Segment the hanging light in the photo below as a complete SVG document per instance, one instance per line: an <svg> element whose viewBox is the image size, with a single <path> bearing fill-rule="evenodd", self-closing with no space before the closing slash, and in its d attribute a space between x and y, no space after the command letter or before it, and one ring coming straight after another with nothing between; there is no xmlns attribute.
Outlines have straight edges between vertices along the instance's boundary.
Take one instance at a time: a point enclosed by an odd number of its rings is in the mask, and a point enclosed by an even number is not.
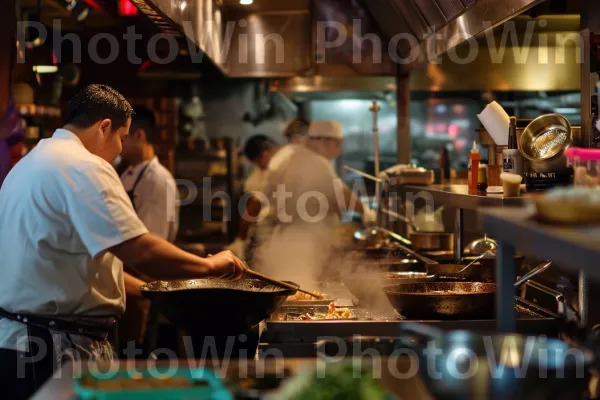
<svg viewBox="0 0 600 400"><path fill-rule="evenodd" d="M78 22L82 22L90 15L91 8L85 0L66 0L67 6L66 5L67 10L71 12L73 18Z"/></svg>

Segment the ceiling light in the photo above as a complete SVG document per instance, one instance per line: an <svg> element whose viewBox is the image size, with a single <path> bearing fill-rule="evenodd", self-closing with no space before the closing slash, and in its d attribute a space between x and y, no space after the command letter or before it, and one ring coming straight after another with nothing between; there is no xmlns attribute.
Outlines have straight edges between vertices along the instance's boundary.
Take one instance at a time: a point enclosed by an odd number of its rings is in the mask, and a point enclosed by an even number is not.
<svg viewBox="0 0 600 400"><path fill-rule="evenodd" d="M49 74L58 72L58 66L54 65L36 65L32 67L33 71L39 74Z"/></svg>
<svg viewBox="0 0 600 400"><path fill-rule="evenodd" d="M243 5L249 5L253 4L253 0L240 0L240 4Z"/></svg>
<svg viewBox="0 0 600 400"><path fill-rule="evenodd" d="M183 1L180 5L180 10L183 11L184 11L187 6L187 2L185 1Z"/></svg>

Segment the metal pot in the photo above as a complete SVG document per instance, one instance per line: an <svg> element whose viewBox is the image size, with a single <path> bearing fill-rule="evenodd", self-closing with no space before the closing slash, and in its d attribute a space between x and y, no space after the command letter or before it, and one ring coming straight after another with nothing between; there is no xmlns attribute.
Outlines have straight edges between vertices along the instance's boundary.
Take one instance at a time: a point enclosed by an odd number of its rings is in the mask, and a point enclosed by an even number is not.
<svg viewBox="0 0 600 400"><path fill-rule="evenodd" d="M360 302L362 307L376 304L386 304L385 296L380 289L385 286L434 281L436 277L425 272L381 272L379 273L361 273L351 274L342 278L342 281L348 289Z"/></svg>
<svg viewBox="0 0 600 400"><path fill-rule="evenodd" d="M409 237L412 243L412 246L415 251L438 251L436 250L450 251L454 250L454 233L434 232L428 232L420 231L418 232L409 233Z"/></svg>
<svg viewBox="0 0 600 400"><path fill-rule="evenodd" d="M564 151L570 147L573 141L572 130L569 121L563 116L559 114L547 114L534 119L526 128L523 132L518 141L518 147L525 160L529 167L529 172L540 173L560 173L568 170L566 160L564 156Z"/></svg>
<svg viewBox="0 0 600 400"><path fill-rule="evenodd" d="M429 325L413 323L403 323L400 329L400 342L414 349L422 366L419 370L426 386L436 399L447 400L483 399L502 400L583 399L587 390L590 377L588 368L593 362L595 358L591 351L572 347L560 340L533 336L524 336L516 334L482 336L469 331L453 331L446 333ZM426 349L435 349L434 357Z"/></svg>

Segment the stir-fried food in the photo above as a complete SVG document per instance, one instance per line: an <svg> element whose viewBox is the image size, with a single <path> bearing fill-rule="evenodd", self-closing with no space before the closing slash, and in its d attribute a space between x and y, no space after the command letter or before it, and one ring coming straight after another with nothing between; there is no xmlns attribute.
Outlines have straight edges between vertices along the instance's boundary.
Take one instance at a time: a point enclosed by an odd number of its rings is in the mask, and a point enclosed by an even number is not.
<svg viewBox="0 0 600 400"><path fill-rule="evenodd" d="M299 292L291 296L288 296L287 301L300 301L315 300L315 298L305 293ZM316 295L322 296L321 292L316 291L311 292Z"/></svg>
<svg viewBox="0 0 600 400"><path fill-rule="evenodd" d="M315 321L319 320L346 319L350 319L355 318L351 310L347 308L337 308L332 302L328 307L327 313L322 312L318 312L313 310L300 314L287 313L285 318L288 320L292 320Z"/></svg>

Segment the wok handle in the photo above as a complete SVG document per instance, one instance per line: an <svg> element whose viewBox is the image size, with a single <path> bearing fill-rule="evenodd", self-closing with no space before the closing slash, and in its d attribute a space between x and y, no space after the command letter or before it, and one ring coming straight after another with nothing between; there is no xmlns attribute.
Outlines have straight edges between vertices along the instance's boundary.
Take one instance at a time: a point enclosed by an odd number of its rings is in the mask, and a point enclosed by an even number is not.
<svg viewBox="0 0 600 400"><path fill-rule="evenodd" d="M246 275L269 283L277 286L286 288L301 292L316 298L318 299L322 299L322 296L307 291L302 289L297 285L292 284L278 280L255 271L249 269L246 271Z"/></svg>
<svg viewBox="0 0 600 400"><path fill-rule="evenodd" d="M550 267L552 263L551 261L547 261L547 262L538 266L531 271L526 274L520 279L514 283L514 287L517 288L521 286L526 282L535 276L545 271Z"/></svg>
<svg viewBox="0 0 600 400"><path fill-rule="evenodd" d="M402 245L398 245L401 250L413 256L418 259L425 264L439 264L438 262L421 255L413 250L410 249ZM390 232L392 231L387 231Z"/></svg>

